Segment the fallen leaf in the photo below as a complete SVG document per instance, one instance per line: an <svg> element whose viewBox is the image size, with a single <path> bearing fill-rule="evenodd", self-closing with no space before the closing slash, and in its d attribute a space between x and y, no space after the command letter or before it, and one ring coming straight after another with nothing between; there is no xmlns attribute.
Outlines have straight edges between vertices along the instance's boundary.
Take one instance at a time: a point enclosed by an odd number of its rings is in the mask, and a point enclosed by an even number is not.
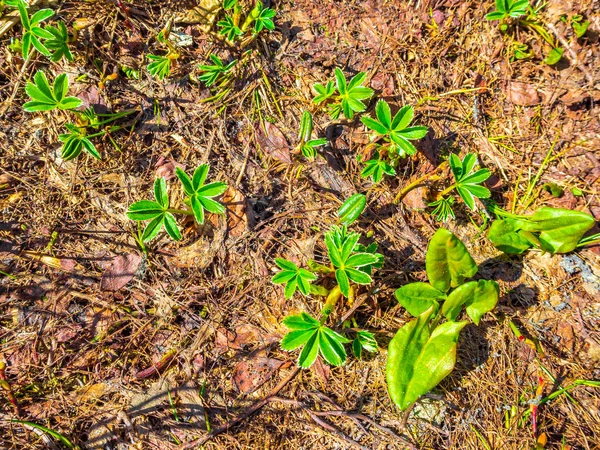
<svg viewBox="0 0 600 450"><path fill-rule="evenodd" d="M119 255L114 258L109 266L102 275L100 286L101 290L110 291L117 291L124 287L135 275L137 270L139 267L142 260L141 256L136 253L127 253L129 254Z"/></svg>
<svg viewBox="0 0 600 450"><path fill-rule="evenodd" d="M323 383L327 383L329 379L331 370L329 366L323 363L323 359L319 356L315 361L311 369L314 373Z"/></svg>
<svg viewBox="0 0 600 450"><path fill-rule="evenodd" d="M247 394L253 392L259 388L273 376L275 372L281 367L284 362L276 359L255 355L241 360L236 366L232 377L232 381L240 392Z"/></svg>
<svg viewBox="0 0 600 450"><path fill-rule="evenodd" d="M532 84L515 81L509 81L505 87L505 91L506 99L512 103L523 106L532 106L540 103L540 98L535 88Z"/></svg>
<svg viewBox="0 0 600 450"><path fill-rule="evenodd" d="M261 149L268 155L284 163L291 164L291 159L289 145L282 132L274 125L269 122L264 122L256 126L256 133L257 141Z"/></svg>

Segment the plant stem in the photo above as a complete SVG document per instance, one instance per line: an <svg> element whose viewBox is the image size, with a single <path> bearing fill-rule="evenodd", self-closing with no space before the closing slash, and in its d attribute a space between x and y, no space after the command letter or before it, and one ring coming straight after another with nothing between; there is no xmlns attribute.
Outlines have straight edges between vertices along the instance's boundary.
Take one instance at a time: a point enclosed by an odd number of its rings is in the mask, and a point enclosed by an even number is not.
<svg viewBox="0 0 600 450"><path fill-rule="evenodd" d="M442 170L447 166L447 161L444 161L436 168L431 172L415 180L409 184L401 190L399 192L394 199L393 203L397 204L403 199L406 194L423 183L426 180L432 177Z"/></svg>
<svg viewBox="0 0 600 450"><path fill-rule="evenodd" d="M439 200L444 197L457 187L457 184L455 183L450 186L442 191L436 196L436 200Z"/></svg>
<svg viewBox="0 0 600 450"><path fill-rule="evenodd" d="M320 323L324 324L331 313L337 302L342 296L341 290L338 284L329 292L325 304L321 312L321 316Z"/></svg>

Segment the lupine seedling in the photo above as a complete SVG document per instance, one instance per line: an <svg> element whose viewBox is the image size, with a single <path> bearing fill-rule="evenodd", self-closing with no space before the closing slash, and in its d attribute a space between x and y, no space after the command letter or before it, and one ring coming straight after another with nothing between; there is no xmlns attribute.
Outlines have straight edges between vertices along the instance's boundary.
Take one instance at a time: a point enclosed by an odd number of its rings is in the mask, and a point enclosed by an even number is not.
<svg viewBox="0 0 600 450"><path fill-rule="evenodd" d="M497 20L504 21L510 18L516 19L527 14L527 11L529 7L529 0L496 0L495 2L496 10L487 14L486 19L490 21L495 21Z"/></svg>
<svg viewBox="0 0 600 450"><path fill-rule="evenodd" d="M223 0L223 8L226 12L225 18L221 20L216 24L220 28L219 34L225 37L227 41L231 44L237 41L251 30L251 36L247 38L242 42L242 47L255 38L263 29L274 30L274 24L273 19L276 14L275 10L265 7L261 1L257 0L252 10L245 14L238 0ZM243 15L245 15L245 20L240 24Z"/></svg>
<svg viewBox="0 0 600 450"><path fill-rule="evenodd" d="M95 158L100 159L100 155L90 138L104 135L110 132L116 131L122 127L113 126L100 130L93 134L88 134L87 128L99 129L103 126L132 113L132 110L118 113L97 115L91 107L83 111L75 111L83 102L77 97L67 96L69 86L67 74L59 74L51 86L43 70L38 72L34 75L33 82L27 82L26 91L32 100L24 104L25 111L29 112L50 111L56 109L73 111L77 118L77 124L70 123L65 125L69 133L60 134L59 139L63 144L61 155L64 160L69 160L75 158L84 150Z"/></svg>
<svg viewBox="0 0 600 450"><path fill-rule="evenodd" d="M536 248L552 254L559 253L568 253L579 247L600 243L600 233L583 238L584 236L596 223L592 216L583 212L557 208L542 207L530 216L510 214L493 204L489 204L489 210L501 218L493 222L488 232L488 237L495 247L507 254L520 254L531 248Z"/></svg>
<svg viewBox="0 0 600 450"><path fill-rule="evenodd" d="M405 410L421 396L435 387L453 370L456 360L456 349L460 332L469 321L457 321L464 305L468 317L477 325L484 314L492 310L498 301L499 289L495 281L488 280L466 281L477 273L478 268L464 244L448 230L440 227L434 235L429 244L426 256L426 271L430 283L416 282L403 286L396 291L395 295L400 304L412 315L417 317L403 326L389 343L386 370L388 389L391 399L401 410Z"/></svg>
<svg viewBox="0 0 600 450"><path fill-rule="evenodd" d="M225 65L217 55L211 54L209 57L213 63L212 65L200 65L199 68L202 73L198 78L208 87L214 85L220 78L228 81L231 69L237 64L237 60L235 59Z"/></svg>
<svg viewBox="0 0 600 450"><path fill-rule="evenodd" d="M372 139L376 146L374 157L365 163L365 167L361 173L362 178L371 176L375 183L380 182L384 174L392 176L396 174L394 167L400 159L416 153L417 149L410 141L424 138L429 129L424 126L409 126L414 116L414 108L409 105L403 106L392 118L390 107L385 100L379 100L375 106L376 119L365 116L361 117L362 123L369 129L374 132ZM380 145L378 141L384 142Z"/></svg>
<svg viewBox="0 0 600 450"><path fill-rule="evenodd" d="M42 9L36 12L30 18L27 8L28 5L22 0L7 0L6 4L18 9L23 29L23 35L21 40L17 45L13 45L13 48L20 47L24 59L28 59L31 54L32 47L45 56L49 57L51 61L56 62L63 58L73 62L73 56L68 46L69 36L64 22L58 22L56 27L48 25L44 28L41 27L41 23L53 16L55 12L50 9Z"/></svg>
<svg viewBox="0 0 600 450"><path fill-rule="evenodd" d="M173 61L180 57L180 54L169 40L169 29L160 31L157 37L157 41L165 45L168 49L167 55L161 55L147 54L146 57L151 61L147 67L148 72L153 76L161 80L170 75Z"/></svg>
<svg viewBox="0 0 600 450"><path fill-rule="evenodd" d="M455 189L457 192L470 209L475 209L475 198L485 199L490 197L491 193L487 188L480 185L491 176L490 170L485 168L476 170L477 156L474 154L467 154L462 161L456 154L450 154L449 163L455 182L440 193L435 201L428 205L434 208L432 213L436 219L445 222L451 217L454 219L455 215L452 206L455 200L448 195Z"/></svg>
<svg viewBox="0 0 600 450"><path fill-rule="evenodd" d="M352 342L353 353L360 357L364 351L376 351L377 345L373 334L365 330L353 330L355 337L353 342L342 334L324 326L338 301L343 296L347 298L349 303L353 302L357 285L366 285L372 282L372 270L383 266L383 255L376 253L377 247L376 242L366 246L359 243L360 234L348 231L345 225L341 227L333 226L324 236L330 262L329 266L309 261L309 269L300 268L292 262L277 257L276 264L281 270L272 279L272 283L285 284L285 296L290 299L297 290L304 295L326 296L326 300L318 320L304 312L286 317L282 323L292 331L285 335L281 343L282 349L290 351L303 347L298 359L298 365L303 368L311 367L319 353L327 363L337 366L342 365L346 362L346 351L343 345ZM313 284L320 278L323 282L334 279L336 283L330 290L323 285Z"/></svg>
<svg viewBox="0 0 600 450"><path fill-rule="evenodd" d="M299 132L299 143L297 148L308 160L314 160L317 155L317 147L322 146L327 144L327 139L324 138L312 139L313 125L313 119L311 114L309 111L305 111L302 115Z"/></svg>
<svg viewBox="0 0 600 450"><path fill-rule="evenodd" d="M353 119L355 113L365 111L366 107L363 101L371 98L373 91L372 89L362 85L366 78L365 72L360 72L356 75L348 82L343 72L339 68L335 68L335 84L330 80L325 85L318 83L312 86L317 93L312 103L319 104L323 103L327 105L329 114L332 119L338 119L342 112L347 119Z"/></svg>
<svg viewBox="0 0 600 450"><path fill-rule="evenodd" d="M197 167L191 179L181 168L176 168L176 175L181 183L186 197L183 202L192 209L186 210L171 208L167 192L165 179L161 177L156 179L154 185L154 194L155 200L144 200L133 203L127 212L127 216L132 220L139 221L149 221L142 235L142 241L147 242L156 237L160 230L164 227L170 237L177 241L181 239L181 233L178 227L174 214L192 215L198 224L204 224L205 211L222 215L225 211L224 206L218 202L214 198L224 193L227 188L226 184L222 182L216 182L205 184L209 169L207 163Z"/></svg>

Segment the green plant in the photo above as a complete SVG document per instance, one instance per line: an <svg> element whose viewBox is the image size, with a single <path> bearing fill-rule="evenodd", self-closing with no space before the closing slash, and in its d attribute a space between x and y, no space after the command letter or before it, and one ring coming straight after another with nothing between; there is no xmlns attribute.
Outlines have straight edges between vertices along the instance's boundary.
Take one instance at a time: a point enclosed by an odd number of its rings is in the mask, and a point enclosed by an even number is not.
<svg viewBox="0 0 600 450"><path fill-rule="evenodd" d="M455 182L437 195L437 199L428 205L435 208L432 213L438 220L446 222L449 217L455 218L452 206L454 202L453 198L447 196L455 189L467 206L473 210L475 207L475 198L485 199L490 197L491 193L487 188L480 185L490 177L491 173L489 169L483 169L475 170L477 159L476 154L467 154L462 161L456 154L450 154L449 163Z"/></svg>
<svg viewBox="0 0 600 450"><path fill-rule="evenodd" d="M209 87L215 84L219 78L224 78L228 81L230 70L237 64L237 60L235 59L225 65L217 55L211 54L209 57L213 63L213 65L200 65L199 68L203 73L199 77L200 80L203 81L206 86Z"/></svg>
<svg viewBox="0 0 600 450"><path fill-rule="evenodd" d="M69 88L67 74L59 74L51 85L43 71L37 71L33 78L33 82L27 82L26 91L32 100L24 104L24 110L28 112L50 111L56 109L73 111L77 119L76 124L70 123L65 125L68 132L62 134L58 137L63 144L61 155L64 160L69 160L75 158L84 150L95 158L100 159L100 155L90 138L101 136L120 129L120 126L103 127L134 112L133 110L116 113L101 114L97 115L92 107L79 111L75 111L83 102L77 97L66 96ZM95 133L89 134L87 128L96 129Z"/></svg>
<svg viewBox="0 0 600 450"><path fill-rule="evenodd" d="M373 90L362 85L366 78L365 72L360 72L356 75L348 82L343 72L339 68L335 68L335 86L332 81L328 81L326 85L318 83L313 86L318 95L313 99L313 103L318 104L325 103L328 107L329 114L332 119L337 119L342 112L347 119L353 119L355 112L363 112L366 108L363 100L369 99L373 94Z"/></svg>
<svg viewBox="0 0 600 450"><path fill-rule="evenodd" d="M69 61L73 61L73 56L68 46L69 36L64 22L58 22L56 27L48 25L44 28L40 27L41 23L53 16L55 12L50 9L41 9L36 12L30 17L27 10L28 4L23 0L6 0L7 5L18 9L21 22L23 29L23 35L21 39L12 42L11 49L20 49L25 60L31 55L32 48L34 48L45 56L49 57L51 61L56 62L64 57Z"/></svg>
<svg viewBox="0 0 600 450"><path fill-rule="evenodd" d="M488 237L495 247L507 254L519 254L531 248L537 248L550 253L567 253L585 245L600 243L600 234L583 237L595 224L595 219L587 213L558 208L542 207L530 216L511 214L492 204L488 208L500 218L493 222L488 232Z"/></svg>
<svg viewBox="0 0 600 450"><path fill-rule="evenodd" d="M82 102L79 98L67 96L68 88L68 79L66 74L60 74L56 77L51 87L44 72L42 71L37 71L33 78L34 83L28 82L26 86L26 92L31 97L32 101L25 103L24 108L26 112L49 111L54 109L71 110L80 106Z"/></svg>
<svg viewBox="0 0 600 450"><path fill-rule="evenodd" d="M585 35L590 24L590 20L585 20L582 15L573 15L570 19L570 23L572 27L577 38L581 38Z"/></svg>
<svg viewBox="0 0 600 450"><path fill-rule="evenodd" d="M313 125L313 121L311 113L309 111L305 111L302 115L299 132L299 143L297 147L304 156L310 160L314 160L317 155L317 151L316 147L322 146L327 144L327 139L323 138L316 139L312 139Z"/></svg>
<svg viewBox="0 0 600 450"><path fill-rule="evenodd" d="M346 360L346 353L343 344L352 342L353 352L359 358L363 351L376 351L377 345L373 334L365 330L355 329L350 331L356 334L353 341L325 326L327 320L341 296L348 299L349 304L354 301L356 285L366 285L372 282L372 270L383 266L383 255L376 253L377 246L374 242L367 246L359 243L360 233L348 232L346 226L333 226L324 236L330 264L325 265L312 261L308 261L308 269L300 268L293 262L278 258L274 261L281 270L271 279L274 284L285 284L285 297L290 298L297 289L304 295L326 296L326 300L321 312L320 320L315 319L306 313L286 317L283 322L291 331L282 339L282 349L290 351L303 347L297 363L303 368L311 366L319 353L331 365L343 365ZM333 279L336 283L331 289L327 289L324 284L314 284L320 278L324 283Z"/></svg>
<svg viewBox="0 0 600 450"><path fill-rule="evenodd" d="M223 214L225 210L224 206L213 199L213 198L222 194L227 189L227 185L222 182L204 184L210 167L205 163L195 170L192 179L180 168L176 168L176 174L187 197L183 202L193 209L186 210L171 208L167 192L165 179L161 177L156 179L154 185L154 194L155 200L143 200L133 203L129 208L127 215L131 220L140 221L151 220L146 226L142 236L142 242L147 242L154 238L160 231L164 227L170 237L176 241L182 238L174 214L193 215L198 224L203 224L205 215L204 210L218 214Z"/></svg>
<svg viewBox="0 0 600 450"><path fill-rule="evenodd" d="M460 332L469 321L457 321L464 305L468 317L477 325L485 313L491 311L498 301L499 289L496 282L489 280L465 281L477 274L478 268L464 244L448 230L441 228L436 231L429 244L426 256L426 271L430 283L417 282L403 286L396 291L395 295L400 304L416 319L410 321L399 330L389 344L386 372L389 393L392 400L400 409L405 410L421 396L432 389L453 370L456 360L456 348Z"/></svg>
<svg viewBox="0 0 600 450"><path fill-rule="evenodd" d="M510 18L518 18L526 15L529 7L529 0L495 0L496 10L487 14L486 19L490 21L494 21L499 20L504 21Z"/></svg>
<svg viewBox="0 0 600 450"><path fill-rule="evenodd" d="M158 42L165 45L168 49L168 51L166 55L147 54L146 56L151 62L147 65L147 69L150 74L160 80L162 80L170 75L173 62L181 56L180 54L169 40L169 34L170 30L168 28L159 32L157 39Z"/></svg>
<svg viewBox="0 0 600 450"><path fill-rule="evenodd" d="M364 210L366 206L366 196L363 194L357 193L348 198L341 206L338 210L337 214L339 218L339 222L343 225L349 225L355 221L360 215Z"/></svg>
<svg viewBox="0 0 600 450"><path fill-rule="evenodd" d="M275 29L273 19L276 15L276 11L270 8L265 7L261 1L257 0L254 6L248 13L244 14L242 7L237 0L223 0L223 9L227 12L224 18L216 24L220 27L219 34L224 36L229 43L235 42L251 30L251 36L245 39L241 46L244 46L255 38L264 29L271 30ZM245 20L240 24L243 15L245 15Z"/></svg>

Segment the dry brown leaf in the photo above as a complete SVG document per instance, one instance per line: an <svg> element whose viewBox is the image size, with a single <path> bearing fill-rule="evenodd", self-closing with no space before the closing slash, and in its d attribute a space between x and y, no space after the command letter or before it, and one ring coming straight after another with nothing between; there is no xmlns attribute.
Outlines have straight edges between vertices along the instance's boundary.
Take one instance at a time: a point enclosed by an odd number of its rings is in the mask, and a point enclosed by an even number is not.
<svg viewBox="0 0 600 450"><path fill-rule="evenodd" d="M116 291L122 288L135 276L136 272L140 265L142 259L141 256L136 253L127 253L129 254L119 255L114 258L103 274L101 279L100 286L101 290L112 291Z"/></svg>
<svg viewBox="0 0 600 450"><path fill-rule="evenodd" d="M533 84L515 81L509 81L505 87L505 91L506 99L512 103L523 106L532 106L540 103L540 97Z"/></svg>
<svg viewBox="0 0 600 450"><path fill-rule="evenodd" d="M240 191L231 186L229 186L222 198L222 202L227 205L227 224L229 237L239 237L246 231L248 224L248 218L246 214L246 198Z"/></svg>
<svg viewBox="0 0 600 450"><path fill-rule="evenodd" d="M256 135L257 141L261 149L268 155L284 163L291 164L291 159L289 145L283 133L274 125L269 122L263 122L261 127L260 123L256 127Z"/></svg>
<svg viewBox="0 0 600 450"><path fill-rule="evenodd" d="M246 394L253 392L259 388L274 375L275 372L282 366L284 362L276 359L255 355L251 356L240 361L236 366L232 377L232 381L239 391Z"/></svg>

